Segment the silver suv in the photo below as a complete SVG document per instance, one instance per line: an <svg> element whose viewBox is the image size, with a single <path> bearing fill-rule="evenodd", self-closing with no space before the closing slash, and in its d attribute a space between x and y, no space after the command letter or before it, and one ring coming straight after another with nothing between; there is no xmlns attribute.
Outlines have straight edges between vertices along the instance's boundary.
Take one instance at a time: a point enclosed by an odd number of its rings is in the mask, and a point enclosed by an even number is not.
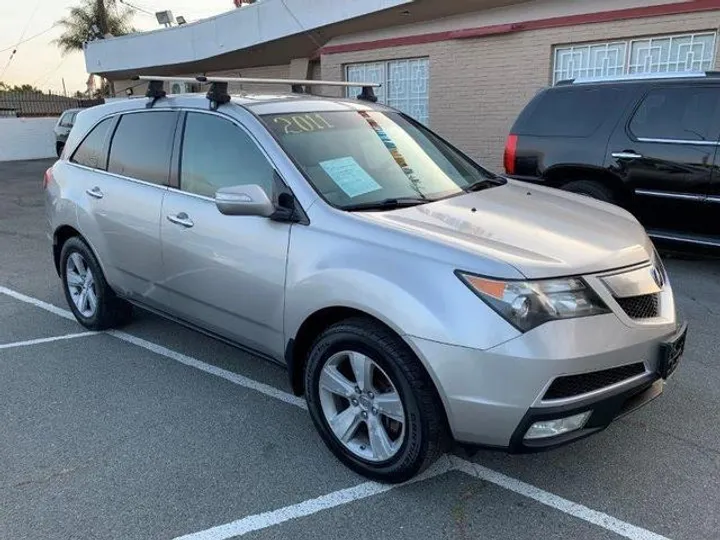
<svg viewBox="0 0 720 540"><path fill-rule="evenodd" d="M98 331L127 323L134 304L232 343L287 366L293 391L305 395L312 420L330 450L353 470L380 481L401 482L423 470L454 442L525 452L553 447L600 431L613 420L658 396L682 354L686 328L678 320L667 275L642 226L623 209L581 196L509 180L485 170L430 130L398 111L364 100L319 98L303 94L234 96L210 102L202 95L163 96L161 92L150 100L130 99L79 112L63 157L46 173L45 184L54 259L69 305L82 326Z"/></svg>

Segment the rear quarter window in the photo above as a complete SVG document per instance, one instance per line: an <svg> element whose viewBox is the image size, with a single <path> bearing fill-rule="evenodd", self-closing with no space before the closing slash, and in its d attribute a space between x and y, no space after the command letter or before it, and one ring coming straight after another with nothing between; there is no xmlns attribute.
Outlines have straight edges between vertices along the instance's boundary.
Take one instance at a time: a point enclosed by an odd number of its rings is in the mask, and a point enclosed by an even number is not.
<svg viewBox="0 0 720 540"><path fill-rule="evenodd" d="M89 133L75 151L70 161L87 167L104 170L106 168L107 156L105 149L105 141L109 134L109 130L112 123L113 119L107 118L95 126Z"/></svg>
<svg viewBox="0 0 720 540"><path fill-rule="evenodd" d="M594 134L608 118L615 118L622 100L622 92L616 88L581 88L575 87L559 88L555 87L535 97L521 114L512 130L513 134L522 135L557 137L588 137Z"/></svg>

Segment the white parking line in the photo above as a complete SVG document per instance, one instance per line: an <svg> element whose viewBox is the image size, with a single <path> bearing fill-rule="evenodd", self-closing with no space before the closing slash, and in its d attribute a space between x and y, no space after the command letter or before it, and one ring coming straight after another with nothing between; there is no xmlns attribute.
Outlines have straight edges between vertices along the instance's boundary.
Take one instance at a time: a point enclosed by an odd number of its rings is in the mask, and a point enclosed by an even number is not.
<svg viewBox="0 0 720 540"><path fill-rule="evenodd" d="M97 335L97 332L83 332L51 337L3 344L0 344L0 350L15 348L20 347L24 347L41 344L84 337Z"/></svg>
<svg viewBox="0 0 720 540"><path fill-rule="evenodd" d="M315 514L319 512L386 492L399 487L404 486L444 474L452 470L452 465L448 456L444 456L429 469L420 475L403 484L382 484L375 482L365 482L350 488L340 490L312 499L271 511L249 516L242 519L195 533L175 538L174 540L223 540L244 535L250 532L261 530L290 520Z"/></svg>
<svg viewBox="0 0 720 540"><path fill-rule="evenodd" d="M146 340L121 331L113 330L106 333L117 338L178 362L224 379L243 387L254 390L268 396L303 409L308 409L304 399L278 389L272 386L250 379L241 375L212 365Z"/></svg>
<svg viewBox="0 0 720 540"><path fill-rule="evenodd" d="M113 330L106 333L122 340L184 364L229 381L240 386L248 388L293 405L306 410L307 406L303 399L266 384L258 382L233 372L205 363L162 346L121 331ZM0 294L4 294L22 302L30 304L69 320L76 320L73 314L69 311L43 301L23 294L0 285Z"/></svg>
<svg viewBox="0 0 720 540"><path fill-rule="evenodd" d="M534 500L542 504L553 508L613 532L619 535L632 540L670 540L665 537L615 518L609 515L589 508L583 505L575 503L529 484L474 463L452 456L454 469L499 486Z"/></svg>
<svg viewBox="0 0 720 540"><path fill-rule="evenodd" d="M412 483L453 470L460 471L527 497L545 505L615 533L631 540L670 540L665 537L568 500L524 482L454 456L447 456L427 472L410 481ZM269 512L246 517L234 522L182 537L184 539L206 540L220 538L228 538L275 525L295 518L310 515L323 510L382 493L403 485L385 485L372 482L366 482L354 487L334 492L321 497ZM110 335L189 366L304 409L306 405L302 399L273 387L217 367L121 331L108 331ZM7 288L0 286L0 293L35 306L67 319L74 319L71 312ZM224 531L233 532L228 537Z"/></svg>
<svg viewBox="0 0 720 540"><path fill-rule="evenodd" d="M11 297L22 302L30 304L66 319L74 321L76 320L72 313L69 311L43 301L23 294L8 288L0 286L0 293Z"/></svg>

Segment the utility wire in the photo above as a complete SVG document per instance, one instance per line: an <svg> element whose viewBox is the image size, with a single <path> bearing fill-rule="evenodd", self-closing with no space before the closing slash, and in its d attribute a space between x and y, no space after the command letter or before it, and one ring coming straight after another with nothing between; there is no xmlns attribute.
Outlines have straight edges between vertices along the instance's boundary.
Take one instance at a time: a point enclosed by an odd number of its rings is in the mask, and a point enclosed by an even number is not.
<svg viewBox="0 0 720 540"><path fill-rule="evenodd" d="M16 45L16 47L20 44L25 36L26 33L29 28L30 24L36 13L38 9L41 2L41 0L37 0L37 1L33 10L25 25L25 26Z"/></svg>
<svg viewBox="0 0 720 540"><path fill-rule="evenodd" d="M49 32L59 25L55 24L50 27L21 41L14 45L12 45L3 49L0 49L0 53L5 52L12 49L16 49L20 45L43 35Z"/></svg>
<svg viewBox="0 0 720 540"><path fill-rule="evenodd" d="M155 13L149 11L132 4L124 0L119 0L119 2L135 10L148 15L155 16Z"/></svg>
<svg viewBox="0 0 720 540"><path fill-rule="evenodd" d="M31 22L35 15L42 0L37 0L34 8L26 22L19 39L13 48L12 52L0 75L0 79L2 79L15 56L17 52L17 48L22 42L29 27Z"/></svg>
<svg viewBox="0 0 720 540"><path fill-rule="evenodd" d="M291 16L295 21L303 32L311 39L318 49L322 48L322 46L316 39L311 32L305 29L305 28L290 8L286 4L285 0L281 0L282 3L286 10Z"/></svg>
<svg viewBox="0 0 720 540"><path fill-rule="evenodd" d="M36 79L31 85L34 86L40 87L45 84L46 81L59 70L62 65L70 58L69 54L68 56L63 57L61 61L47 74Z"/></svg>
<svg viewBox="0 0 720 540"><path fill-rule="evenodd" d="M1 73L0 74L0 80L2 80L4 76L6 71L11 63L15 55L16 51L16 49L14 49L10 56Z"/></svg>

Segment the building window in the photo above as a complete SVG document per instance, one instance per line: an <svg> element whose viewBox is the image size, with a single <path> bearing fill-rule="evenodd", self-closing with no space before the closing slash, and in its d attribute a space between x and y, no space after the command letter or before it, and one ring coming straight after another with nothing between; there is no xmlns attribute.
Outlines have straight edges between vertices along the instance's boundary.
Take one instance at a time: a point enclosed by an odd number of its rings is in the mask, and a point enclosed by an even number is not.
<svg viewBox="0 0 720 540"><path fill-rule="evenodd" d="M375 90L378 100L407 114L425 125L429 124L429 58L418 58L366 63L349 64L345 68L345 76L347 81L366 82L375 82L383 85ZM355 97L360 91L360 87L350 87L345 94L349 97Z"/></svg>
<svg viewBox="0 0 720 540"><path fill-rule="evenodd" d="M689 71L705 71L713 69L715 60L716 36L715 32L666 36L659 36L639 39L556 47L554 51L553 83L567 79L595 77L610 77L631 74L677 73Z"/></svg>

